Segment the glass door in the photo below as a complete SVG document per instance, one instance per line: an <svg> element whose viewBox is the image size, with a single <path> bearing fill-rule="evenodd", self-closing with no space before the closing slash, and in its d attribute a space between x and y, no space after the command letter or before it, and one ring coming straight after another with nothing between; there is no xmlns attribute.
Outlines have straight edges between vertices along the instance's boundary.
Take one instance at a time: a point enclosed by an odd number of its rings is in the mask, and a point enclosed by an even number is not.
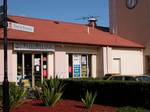
<svg viewBox="0 0 150 112"><path fill-rule="evenodd" d="M35 81L35 85L39 83L41 83L41 54L34 54L34 75Z"/></svg>

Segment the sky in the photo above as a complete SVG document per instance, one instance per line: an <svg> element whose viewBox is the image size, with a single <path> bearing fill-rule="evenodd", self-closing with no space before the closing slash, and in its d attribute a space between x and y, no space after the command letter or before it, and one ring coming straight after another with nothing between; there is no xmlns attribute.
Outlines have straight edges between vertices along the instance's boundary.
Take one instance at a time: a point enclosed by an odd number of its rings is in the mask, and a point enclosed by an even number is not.
<svg viewBox="0 0 150 112"><path fill-rule="evenodd" d="M83 17L94 16L99 16L97 19L97 25L101 26L105 26L108 27L109 25L109 13L108 0L7 0L8 4L8 15L13 15L30 17L37 18L47 19L54 20L63 21L67 22L80 23L86 24L88 20L82 19ZM0 0L0 1L2 5L3 0Z"/></svg>

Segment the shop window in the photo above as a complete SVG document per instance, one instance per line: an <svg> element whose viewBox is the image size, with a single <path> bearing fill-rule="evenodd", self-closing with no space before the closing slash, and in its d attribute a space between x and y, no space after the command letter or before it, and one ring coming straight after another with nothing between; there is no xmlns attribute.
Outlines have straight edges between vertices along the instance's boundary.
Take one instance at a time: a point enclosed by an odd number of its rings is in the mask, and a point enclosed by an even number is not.
<svg viewBox="0 0 150 112"><path fill-rule="evenodd" d="M19 84L22 78L23 73L22 64L22 54L21 53L17 53L17 83Z"/></svg>
<svg viewBox="0 0 150 112"><path fill-rule="evenodd" d="M68 69L69 73L69 78L72 78L73 76L73 71L72 58L72 54L67 55L69 56L69 71Z"/></svg>
<svg viewBox="0 0 150 112"><path fill-rule="evenodd" d="M33 84L35 81L35 85L37 83L40 83L42 78L43 76L43 78L47 78L48 76L47 61L47 53L42 53L44 54L38 53L39 54L25 53L19 53L18 51L17 56L17 79L18 85L21 81L21 80L25 79L29 79L30 83L31 86L32 82L33 81L34 81ZM34 73L33 76L32 78L32 73Z"/></svg>
<svg viewBox="0 0 150 112"><path fill-rule="evenodd" d="M77 54L73 54L73 77L76 78L80 78L81 76L81 55Z"/></svg>
<svg viewBox="0 0 150 112"><path fill-rule="evenodd" d="M80 54L68 54L69 58L69 78L73 77L74 78L83 78L90 77L91 75L91 55L82 54L84 55Z"/></svg>
<svg viewBox="0 0 150 112"><path fill-rule="evenodd" d="M81 58L81 77L87 77L87 71L88 63L87 65L88 60L87 59L87 55L82 55Z"/></svg>
<svg viewBox="0 0 150 112"><path fill-rule="evenodd" d="M24 60L25 66L24 64L25 70L25 75L29 75L28 76L30 75L31 77L32 71L32 55L30 54L24 54Z"/></svg>
<svg viewBox="0 0 150 112"><path fill-rule="evenodd" d="M48 77L47 64L47 54L45 52L43 55L43 77L46 78Z"/></svg>
<svg viewBox="0 0 150 112"><path fill-rule="evenodd" d="M35 83L37 83L41 82L41 54L35 54L34 57L34 73L35 79Z"/></svg>
<svg viewBox="0 0 150 112"><path fill-rule="evenodd" d="M22 67L22 54L18 53L17 56L17 73L18 75L22 75L23 74Z"/></svg>

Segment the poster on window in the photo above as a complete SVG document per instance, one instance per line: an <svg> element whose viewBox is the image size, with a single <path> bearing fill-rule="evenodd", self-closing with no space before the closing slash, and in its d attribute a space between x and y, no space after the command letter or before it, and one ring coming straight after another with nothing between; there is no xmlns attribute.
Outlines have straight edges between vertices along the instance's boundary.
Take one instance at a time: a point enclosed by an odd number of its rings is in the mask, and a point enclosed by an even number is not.
<svg viewBox="0 0 150 112"><path fill-rule="evenodd" d="M81 59L81 71L82 77L87 77L87 56L82 56Z"/></svg>
<svg viewBox="0 0 150 112"><path fill-rule="evenodd" d="M73 74L75 78L81 77L80 76L80 67L81 63L80 65L81 61L81 58L80 57L82 56L78 55L73 55Z"/></svg>
<svg viewBox="0 0 150 112"><path fill-rule="evenodd" d="M34 65L37 66L38 65L39 67L40 63L40 58L35 58L34 61Z"/></svg>

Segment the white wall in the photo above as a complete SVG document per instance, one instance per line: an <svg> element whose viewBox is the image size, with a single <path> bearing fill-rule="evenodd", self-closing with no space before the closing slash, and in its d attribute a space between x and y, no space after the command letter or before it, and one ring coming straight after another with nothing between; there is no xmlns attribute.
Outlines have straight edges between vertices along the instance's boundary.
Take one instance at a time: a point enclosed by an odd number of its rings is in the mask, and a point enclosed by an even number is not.
<svg viewBox="0 0 150 112"><path fill-rule="evenodd" d="M17 80L17 54L15 53L13 53L12 49L9 49L8 52L8 80L11 82L16 82Z"/></svg>
<svg viewBox="0 0 150 112"><path fill-rule="evenodd" d="M108 47L103 47L103 64L104 74L107 74L112 72L112 48L107 46Z"/></svg>
<svg viewBox="0 0 150 112"><path fill-rule="evenodd" d="M8 78L9 82L16 82L17 78L17 55L14 53L13 52L10 46L8 46L7 57L7 66L8 64L7 68L8 72L7 70ZM3 82L4 72L4 50L2 49L0 49L0 58L1 56L0 61L0 82Z"/></svg>
<svg viewBox="0 0 150 112"><path fill-rule="evenodd" d="M97 68L96 64L97 60L96 59L96 55L92 55L92 66L91 64L92 68L92 72L90 73L92 73L92 77L95 78L97 77L96 69L97 71L96 67Z"/></svg>
<svg viewBox="0 0 150 112"><path fill-rule="evenodd" d="M48 53L48 78L53 77L54 73L54 54L52 53Z"/></svg>
<svg viewBox="0 0 150 112"><path fill-rule="evenodd" d="M58 76L60 78L68 78L68 57L65 51L55 51L55 73L54 74Z"/></svg>
<svg viewBox="0 0 150 112"><path fill-rule="evenodd" d="M3 49L0 49L0 82L4 81L3 80L4 72L4 55L3 51L4 53Z"/></svg>
<svg viewBox="0 0 150 112"><path fill-rule="evenodd" d="M121 49L117 48L119 49L115 48L113 48L112 51L112 60L113 62L113 58L120 58L121 62L121 74L128 75L134 75L143 74L143 50L137 49L128 48L127 50L127 48L125 49L121 48L123 49L119 48Z"/></svg>

